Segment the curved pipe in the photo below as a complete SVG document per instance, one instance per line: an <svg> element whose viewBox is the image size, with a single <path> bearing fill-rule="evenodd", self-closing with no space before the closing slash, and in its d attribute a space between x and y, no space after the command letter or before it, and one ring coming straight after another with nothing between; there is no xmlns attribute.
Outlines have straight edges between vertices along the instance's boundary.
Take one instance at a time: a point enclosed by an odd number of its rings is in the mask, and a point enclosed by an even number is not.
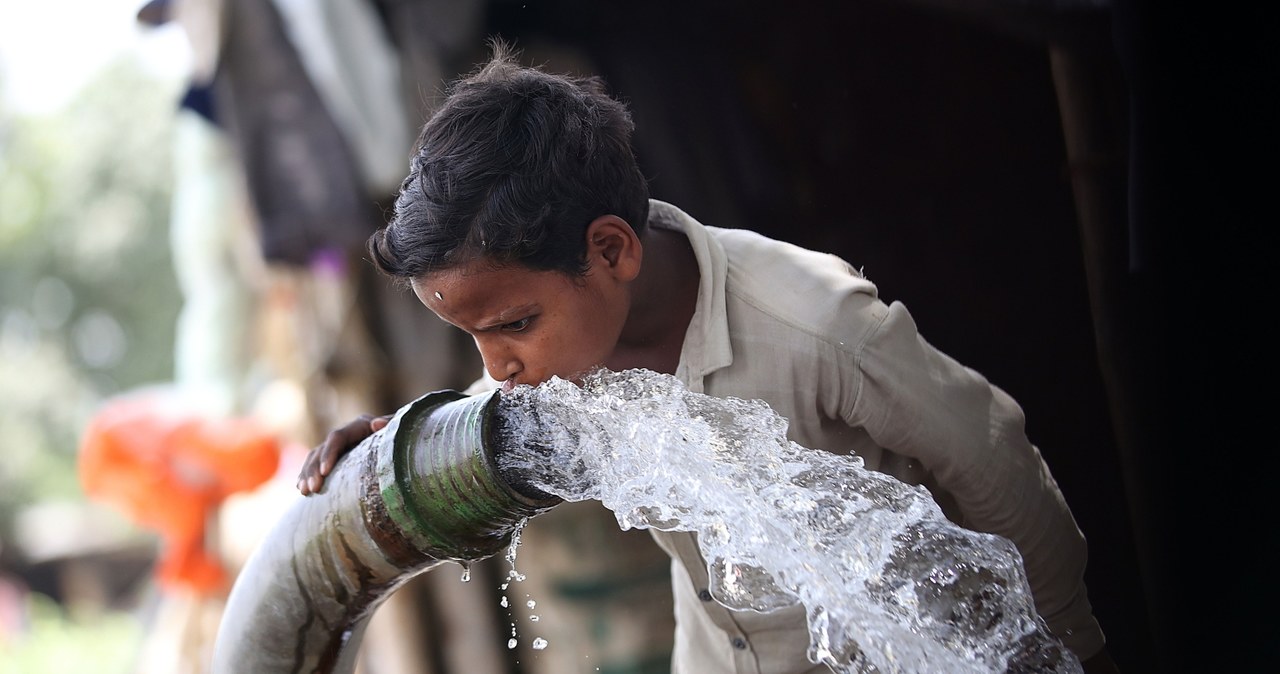
<svg viewBox="0 0 1280 674"><path fill-rule="evenodd" d="M297 500L248 559L229 595L214 647L213 674L297 672L352 672L363 631L376 607L409 579L444 562L483 559L505 548L517 524L561 502L556 496L521 493L499 475L494 458L502 449L495 440L497 392L468 397L453 390L425 395L401 409L385 428L368 438L339 461L320 493Z"/></svg>

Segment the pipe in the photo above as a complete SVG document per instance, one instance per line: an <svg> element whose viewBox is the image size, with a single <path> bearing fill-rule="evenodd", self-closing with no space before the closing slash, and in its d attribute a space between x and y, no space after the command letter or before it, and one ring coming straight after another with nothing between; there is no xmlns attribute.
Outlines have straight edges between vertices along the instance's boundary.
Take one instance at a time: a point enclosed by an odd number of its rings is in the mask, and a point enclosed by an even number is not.
<svg viewBox="0 0 1280 674"><path fill-rule="evenodd" d="M231 590L214 645L213 674L320 672L352 673L364 629L377 606L411 578L446 561L473 561L491 556L509 545L512 532L521 522L560 503L560 499L526 488L524 494L498 473L495 457L504 449L496 439L498 391L469 397L455 391L431 392L400 409L387 426L349 452L328 477L320 493L297 500L248 559Z"/></svg>

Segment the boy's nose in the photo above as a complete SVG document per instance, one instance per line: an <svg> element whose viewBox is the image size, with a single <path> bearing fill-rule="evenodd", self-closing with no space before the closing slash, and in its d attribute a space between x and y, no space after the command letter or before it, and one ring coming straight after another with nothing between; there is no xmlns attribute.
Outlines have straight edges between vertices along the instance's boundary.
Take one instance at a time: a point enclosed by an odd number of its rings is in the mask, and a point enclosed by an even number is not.
<svg viewBox="0 0 1280 674"><path fill-rule="evenodd" d="M502 382L513 377L521 371L520 363L509 351L495 349L482 354L486 369L490 377L497 381Z"/></svg>

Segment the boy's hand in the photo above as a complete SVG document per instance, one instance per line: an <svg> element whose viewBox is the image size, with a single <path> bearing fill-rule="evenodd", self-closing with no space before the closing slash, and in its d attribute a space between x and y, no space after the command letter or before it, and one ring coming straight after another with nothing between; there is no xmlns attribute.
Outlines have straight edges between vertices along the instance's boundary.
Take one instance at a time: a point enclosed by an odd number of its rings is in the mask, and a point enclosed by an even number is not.
<svg viewBox="0 0 1280 674"><path fill-rule="evenodd" d="M374 417L370 415L361 415L354 420L330 432L322 443L309 452L300 471L297 487L304 496L318 492L323 484L324 478L330 473L340 457L358 445L362 441L387 425L393 415Z"/></svg>

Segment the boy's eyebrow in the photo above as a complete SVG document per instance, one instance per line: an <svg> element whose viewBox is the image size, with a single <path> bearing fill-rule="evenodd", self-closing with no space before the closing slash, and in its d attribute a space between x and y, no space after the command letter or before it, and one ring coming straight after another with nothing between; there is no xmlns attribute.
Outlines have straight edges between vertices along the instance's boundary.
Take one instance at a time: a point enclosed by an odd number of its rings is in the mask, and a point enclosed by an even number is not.
<svg viewBox="0 0 1280 674"><path fill-rule="evenodd" d="M481 331L486 331L498 328L521 318L527 317L528 315L537 311L538 307L537 303L529 303L505 309L500 312L491 320L481 324L476 328Z"/></svg>

